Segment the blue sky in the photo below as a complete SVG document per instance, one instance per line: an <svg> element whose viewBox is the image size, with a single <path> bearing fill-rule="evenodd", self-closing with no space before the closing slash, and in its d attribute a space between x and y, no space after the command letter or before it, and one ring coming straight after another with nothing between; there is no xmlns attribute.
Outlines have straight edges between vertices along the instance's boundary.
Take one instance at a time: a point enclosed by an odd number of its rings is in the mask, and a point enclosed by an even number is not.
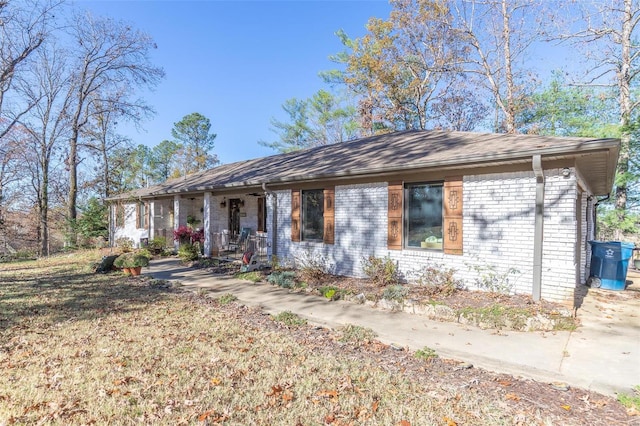
<svg viewBox="0 0 640 426"><path fill-rule="evenodd" d="M270 155L276 152L258 144L259 140L273 141L278 136L270 130L270 118L287 119L280 106L289 98L308 98L321 88L326 88L317 73L337 67L328 57L344 49L334 32L343 28L351 38L365 35L365 25L370 17L388 18L391 8L387 1L356 0L346 1L306 1L302 0L280 1L164 1L159 0L137 1L98 1L80 0L77 5L98 14L130 22L137 28L150 34L159 46L152 56L153 63L164 68L166 76L154 92L144 94L145 99L158 112L154 118L143 123L140 132L133 126L124 126L119 130L136 144L155 145L165 139L171 139L172 124L191 112L199 112L211 120L213 132L217 133L215 152L224 163ZM546 45L529 53L528 63L543 74L564 64L577 68L578 60L567 57L576 53L570 46L555 47Z"/></svg>
<svg viewBox="0 0 640 426"><path fill-rule="evenodd" d="M121 127L121 132L132 139L135 144L155 145L165 139L170 139L173 124L189 113L198 112L211 119L213 133L217 133L214 151L224 163L274 154L273 150L259 145L258 140L276 140L276 135L270 131L270 118L286 119L280 107L290 97L307 98L325 86L318 76L319 71L336 67L327 57L342 50L342 45L334 33L342 28L352 37L364 35L366 21L372 16L387 18L391 7L384 1L157 1L82 1L77 4L98 14L129 21L137 28L150 34L159 46L153 54L153 62L165 69L166 77L153 93L144 93L145 100L158 112L154 118L141 124L145 130L137 131L133 126Z"/></svg>

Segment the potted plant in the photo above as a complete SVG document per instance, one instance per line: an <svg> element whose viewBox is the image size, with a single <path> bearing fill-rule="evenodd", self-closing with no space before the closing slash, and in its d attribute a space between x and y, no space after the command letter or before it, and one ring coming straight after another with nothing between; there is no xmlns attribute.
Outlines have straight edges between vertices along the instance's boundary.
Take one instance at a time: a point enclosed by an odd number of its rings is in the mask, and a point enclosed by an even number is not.
<svg viewBox="0 0 640 426"><path fill-rule="evenodd" d="M125 274L128 275L138 276L141 272L141 268L149 265L149 257L141 253L124 253L117 258L114 262L114 265L119 268L122 268Z"/></svg>

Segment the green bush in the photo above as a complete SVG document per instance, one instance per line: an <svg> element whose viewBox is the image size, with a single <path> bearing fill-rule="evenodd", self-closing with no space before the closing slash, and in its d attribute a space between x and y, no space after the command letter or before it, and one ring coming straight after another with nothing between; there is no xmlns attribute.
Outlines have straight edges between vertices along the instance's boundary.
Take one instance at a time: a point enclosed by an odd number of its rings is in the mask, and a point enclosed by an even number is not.
<svg viewBox="0 0 640 426"><path fill-rule="evenodd" d="M308 322L304 319L295 314L289 311L283 311L276 315L272 316L273 320L284 324L288 326L298 327L306 324Z"/></svg>
<svg viewBox="0 0 640 426"><path fill-rule="evenodd" d="M283 288L294 288L296 285L295 276L295 272L291 271L277 271L272 273L271 273L267 279L269 283L279 286Z"/></svg>
<svg viewBox="0 0 640 426"><path fill-rule="evenodd" d="M148 247L147 247L150 252L155 255L161 255L164 253L166 246L167 248L167 243L166 238L162 237L155 237L148 243Z"/></svg>
<svg viewBox="0 0 640 426"><path fill-rule="evenodd" d="M379 286L384 286L398 284L400 283L400 273L397 264L388 256L381 258L371 255L368 257L362 259L362 270L373 283Z"/></svg>
<svg viewBox="0 0 640 426"><path fill-rule="evenodd" d="M117 268L126 268L145 267L149 266L149 258L143 254L130 252L125 253L116 258L113 263Z"/></svg>
<svg viewBox="0 0 640 426"><path fill-rule="evenodd" d="M178 256L182 261L187 262L194 261L199 258L199 249L196 245L189 243L185 243L180 246L178 250Z"/></svg>
<svg viewBox="0 0 640 426"><path fill-rule="evenodd" d="M230 293L226 293L218 298L217 300L221 305L225 305L233 302L239 299L234 295Z"/></svg>
<svg viewBox="0 0 640 426"><path fill-rule="evenodd" d="M415 353L415 357L419 359L428 360L426 361L431 360L437 358L438 358L438 356L435 350L431 348L425 346L424 348L416 351Z"/></svg>
<svg viewBox="0 0 640 426"><path fill-rule="evenodd" d="M362 343L371 341L375 339L377 335L372 329L352 324L348 324L340 329L340 334L339 341L345 343Z"/></svg>
<svg viewBox="0 0 640 426"><path fill-rule="evenodd" d="M391 300L402 303L408 294L410 289L402 285L394 285L386 288L383 293L382 296L384 299Z"/></svg>

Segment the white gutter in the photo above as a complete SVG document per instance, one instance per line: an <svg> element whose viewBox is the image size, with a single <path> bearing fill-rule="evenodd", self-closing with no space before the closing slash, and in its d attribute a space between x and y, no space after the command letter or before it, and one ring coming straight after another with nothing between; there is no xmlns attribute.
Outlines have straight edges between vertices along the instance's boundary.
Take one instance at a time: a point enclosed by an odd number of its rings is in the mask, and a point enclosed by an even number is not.
<svg viewBox="0 0 640 426"><path fill-rule="evenodd" d="M264 192L272 197L272 209L273 213L272 218L272 240L271 244L272 248L272 257L277 255L277 194L268 188L267 189L267 185L264 181L262 184L262 188Z"/></svg>
<svg viewBox="0 0 640 426"><path fill-rule="evenodd" d="M534 301L539 301L541 297L542 262L543 246L544 209L544 202L545 182L544 173L541 162L541 155L537 154L532 157L532 165L536 180L535 218L534 232L533 261L533 272L532 295Z"/></svg>

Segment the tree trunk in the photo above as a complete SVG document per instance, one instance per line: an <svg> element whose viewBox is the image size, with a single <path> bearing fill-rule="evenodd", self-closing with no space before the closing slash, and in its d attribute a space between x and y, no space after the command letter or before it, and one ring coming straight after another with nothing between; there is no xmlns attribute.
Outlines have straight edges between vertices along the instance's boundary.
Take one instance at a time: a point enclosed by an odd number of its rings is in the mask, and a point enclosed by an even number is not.
<svg viewBox="0 0 640 426"><path fill-rule="evenodd" d="M505 79L507 96L506 103L506 107L504 111L505 115L505 129L506 133L516 133L515 112L514 87L514 80L512 68L511 45L510 16L507 10L507 0L502 0L503 30L504 50Z"/></svg>
<svg viewBox="0 0 640 426"><path fill-rule="evenodd" d="M632 4L633 0L624 0L624 12L622 24L621 50L621 60L620 67L618 71L618 82L620 94L620 123L622 128L621 141L621 151L618 163L618 181L615 193L615 207L618 212L619 219L623 219L626 213L627 195L627 187L626 176L628 171L630 146L631 137L630 133L631 113L632 106L630 89L631 81L631 50L633 23Z"/></svg>
<svg viewBox="0 0 640 426"><path fill-rule="evenodd" d="M69 156L67 160L69 169L69 191L67 205L67 240L66 242L68 246L75 247L77 244L77 237L75 225L77 214L77 144L79 131L77 127L74 127L72 135L70 139L70 145Z"/></svg>

